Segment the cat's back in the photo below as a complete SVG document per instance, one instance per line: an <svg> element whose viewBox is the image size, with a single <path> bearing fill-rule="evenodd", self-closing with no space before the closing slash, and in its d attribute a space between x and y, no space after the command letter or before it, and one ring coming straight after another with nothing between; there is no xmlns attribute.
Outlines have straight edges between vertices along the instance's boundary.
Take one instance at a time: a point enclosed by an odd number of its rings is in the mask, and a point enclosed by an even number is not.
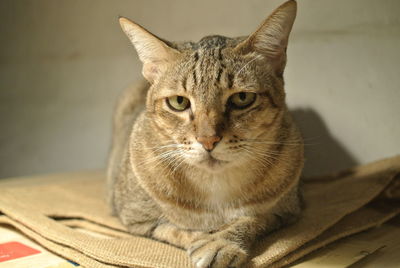
<svg viewBox="0 0 400 268"><path fill-rule="evenodd" d="M138 116L145 108L146 95L150 85L146 80L142 79L132 84L125 89L120 95L117 101L115 108L113 122L113 133L117 134L121 134L121 132L130 132L132 126L135 120Z"/></svg>
<svg viewBox="0 0 400 268"><path fill-rule="evenodd" d="M143 79L127 87L120 95L116 104L113 117L113 121L112 144L110 150L107 174L107 189L111 192L116 175L117 176L119 164L122 160L125 148L127 148L128 141L132 128L132 127L136 120L145 109L146 95L149 87L149 83ZM107 199L111 198L110 193Z"/></svg>

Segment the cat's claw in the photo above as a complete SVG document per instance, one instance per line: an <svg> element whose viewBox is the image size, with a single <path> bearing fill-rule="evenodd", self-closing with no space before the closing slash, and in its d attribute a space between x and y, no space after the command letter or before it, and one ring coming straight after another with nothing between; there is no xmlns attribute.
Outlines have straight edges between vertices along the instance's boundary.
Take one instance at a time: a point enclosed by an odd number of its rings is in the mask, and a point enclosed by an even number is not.
<svg viewBox="0 0 400 268"><path fill-rule="evenodd" d="M223 239L214 239L216 240L211 239L201 239L194 242L188 250L188 253L192 260L192 261L196 268L237 268L242 266L247 259L247 255L246 251L242 248L235 242Z"/></svg>

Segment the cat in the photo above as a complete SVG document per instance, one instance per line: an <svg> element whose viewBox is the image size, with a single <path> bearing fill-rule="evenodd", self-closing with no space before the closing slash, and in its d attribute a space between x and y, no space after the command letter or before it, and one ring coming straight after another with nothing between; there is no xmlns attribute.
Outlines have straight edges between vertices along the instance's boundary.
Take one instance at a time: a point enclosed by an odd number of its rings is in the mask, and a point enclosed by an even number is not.
<svg viewBox="0 0 400 268"><path fill-rule="evenodd" d="M119 99L114 115L112 148L109 159L107 184L109 205L131 233L162 241L186 250L196 267L242 267L248 260L251 247L257 237L295 221L301 213L299 188L300 174L304 163L302 138L286 106L283 74L286 63L286 51L289 35L296 16L297 4L292 0L278 7L261 25L255 32L247 37L230 38L217 35L204 37L199 42L169 42L154 35L135 23L123 17L119 19L122 28L134 46L143 65L142 73L145 80L126 90Z"/></svg>

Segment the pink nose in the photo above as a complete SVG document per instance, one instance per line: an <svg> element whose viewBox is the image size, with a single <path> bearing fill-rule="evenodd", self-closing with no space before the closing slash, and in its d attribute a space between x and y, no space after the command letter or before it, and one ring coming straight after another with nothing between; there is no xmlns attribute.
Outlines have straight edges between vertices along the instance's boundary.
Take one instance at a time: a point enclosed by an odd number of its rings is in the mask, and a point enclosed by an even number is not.
<svg viewBox="0 0 400 268"><path fill-rule="evenodd" d="M208 151L210 152L211 151L215 148L216 144L221 140L221 137L217 136L199 136L201 137L196 137L196 140L200 143L201 143L204 148Z"/></svg>

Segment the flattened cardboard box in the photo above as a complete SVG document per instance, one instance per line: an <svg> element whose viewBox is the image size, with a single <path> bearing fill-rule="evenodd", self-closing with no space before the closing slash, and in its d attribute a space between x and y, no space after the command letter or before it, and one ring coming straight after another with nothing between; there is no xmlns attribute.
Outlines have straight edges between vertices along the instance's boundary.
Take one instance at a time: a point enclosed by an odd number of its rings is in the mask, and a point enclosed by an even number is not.
<svg viewBox="0 0 400 268"><path fill-rule="evenodd" d="M89 173L75 177L65 174L65 181L34 186L0 189L0 211L5 215L0 217L0 221L13 226L47 249L85 267L160 267L193 267L185 251L169 245L142 237L130 235L115 217L111 216L104 200L104 176ZM260 239L252 251L248 267L281 267L293 262L308 253L338 239L383 223L399 213L399 206L392 206L389 199L398 198L398 190L400 175L400 157L394 157L332 175L304 180L304 197L306 205L302 217L297 223L272 233ZM80 231L78 227L101 235Z"/></svg>

